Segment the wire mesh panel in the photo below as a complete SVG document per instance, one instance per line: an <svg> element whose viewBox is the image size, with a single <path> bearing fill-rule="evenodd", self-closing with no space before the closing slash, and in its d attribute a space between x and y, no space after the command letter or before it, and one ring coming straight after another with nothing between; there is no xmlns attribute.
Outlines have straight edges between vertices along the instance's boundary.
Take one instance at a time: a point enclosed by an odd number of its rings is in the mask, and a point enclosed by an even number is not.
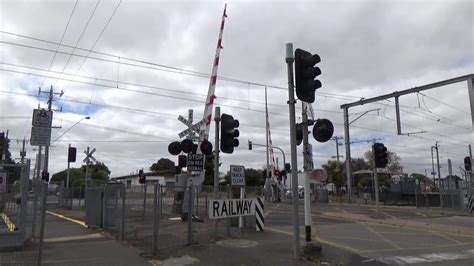
<svg viewBox="0 0 474 266"><path fill-rule="evenodd" d="M22 187L18 184L14 184L9 186L7 193L0 196L0 265L32 265L37 264L39 258L40 240L40 228L44 218L41 214L44 213L46 204L42 204L46 201L47 193L47 186L40 186L43 184L34 185L32 191L28 191L25 204L20 203L25 198L20 196ZM28 185L23 188L28 190ZM24 212L20 208L25 208ZM21 217L22 213L25 217Z"/></svg>

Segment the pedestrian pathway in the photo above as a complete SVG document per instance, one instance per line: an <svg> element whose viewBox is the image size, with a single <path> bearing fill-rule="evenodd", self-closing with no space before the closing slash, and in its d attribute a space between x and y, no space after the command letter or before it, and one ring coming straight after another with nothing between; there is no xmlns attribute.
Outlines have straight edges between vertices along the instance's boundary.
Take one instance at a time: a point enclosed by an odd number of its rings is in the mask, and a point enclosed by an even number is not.
<svg viewBox="0 0 474 266"><path fill-rule="evenodd" d="M54 211L47 211L45 223L45 236L42 265L142 265L151 265L148 259L141 256L141 251L109 237L100 231L87 228L83 221L60 214Z"/></svg>

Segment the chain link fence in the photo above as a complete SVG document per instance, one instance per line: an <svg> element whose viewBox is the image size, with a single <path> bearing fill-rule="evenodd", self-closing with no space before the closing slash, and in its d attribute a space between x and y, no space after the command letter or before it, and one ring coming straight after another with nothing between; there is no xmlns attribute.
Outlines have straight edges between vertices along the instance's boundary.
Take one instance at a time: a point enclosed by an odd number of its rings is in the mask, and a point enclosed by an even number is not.
<svg viewBox="0 0 474 266"><path fill-rule="evenodd" d="M8 186L6 193L0 195L0 265L40 265L41 261L42 246L43 238L42 229L44 229L44 219L48 189L47 184L38 183L33 185L33 190L29 192L27 182L22 183L18 182Z"/></svg>
<svg viewBox="0 0 474 266"><path fill-rule="evenodd" d="M209 243L221 238L237 236L247 230L255 230L255 216L250 216L243 218L244 228L241 233L239 226L239 218L208 219L209 200L214 199L213 186L200 186L186 187L162 185L157 184L127 188L121 184L108 184L102 188L102 227L116 237L139 247L146 252L155 254L166 249L200 243ZM232 188L228 186L220 186L217 195L218 199L240 198L240 188ZM254 198L259 197L263 194L260 188L246 187L246 198Z"/></svg>

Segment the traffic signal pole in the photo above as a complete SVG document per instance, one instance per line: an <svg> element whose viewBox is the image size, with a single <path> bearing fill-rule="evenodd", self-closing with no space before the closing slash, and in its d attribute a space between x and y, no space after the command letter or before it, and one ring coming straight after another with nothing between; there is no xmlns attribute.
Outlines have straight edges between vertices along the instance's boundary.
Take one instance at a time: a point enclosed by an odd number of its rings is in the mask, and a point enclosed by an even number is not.
<svg viewBox="0 0 474 266"><path fill-rule="evenodd" d="M294 199L297 194L298 196L297 158L296 139L295 106L296 101L295 97L293 77L293 63L295 59L294 56L292 43L286 43L286 53L285 60L287 64L288 76L288 90L289 96L288 100L289 110L290 139L291 157L291 161L292 169L291 173L292 183L292 194ZM294 253L294 258L297 259L299 258L300 241L299 238L299 228L298 205L298 200L293 199L292 203L293 225Z"/></svg>
<svg viewBox="0 0 474 266"><path fill-rule="evenodd" d="M69 144L68 147L68 156L67 171L66 184L66 188L69 188L70 171L69 153L69 149L71 148L71 144Z"/></svg>
<svg viewBox="0 0 474 266"><path fill-rule="evenodd" d="M218 192L219 170L219 133L220 111L220 107L215 107L215 115L214 119L215 123L215 136L214 167L214 199L218 199ZM218 226L217 219L214 219L214 226L215 234L219 233L218 232Z"/></svg>
<svg viewBox="0 0 474 266"><path fill-rule="evenodd" d="M375 193L376 205L376 215L378 216L379 194L378 183L378 179L376 163L376 155L375 148L373 148L373 168L374 184L375 188L374 189ZM376 139L373 139L373 145L375 145L376 141Z"/></svg>
<svg viewBox="0 0 474 266"><path fill-rule="evenodd" d="M307 104L304 102L302 102L302 106L303 138L303 158L304 180L304 196L305 230L305 239L307 243L311 242L311 227L312 223L311 214L310 195L309 170L310 166L309 164L310 160L309 155L310 154L308 149L309 145L308 136L308 125L307 108Z"/></svg>

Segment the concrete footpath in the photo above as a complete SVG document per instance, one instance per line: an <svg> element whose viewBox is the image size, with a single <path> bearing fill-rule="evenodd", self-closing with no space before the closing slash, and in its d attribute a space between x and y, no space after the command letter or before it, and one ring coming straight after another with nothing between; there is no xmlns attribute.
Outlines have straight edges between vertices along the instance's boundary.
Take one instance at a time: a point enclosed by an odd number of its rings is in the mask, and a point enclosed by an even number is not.
<svg viewBox="0 0 474 266"><path fill-rule="evenodd" d="M140 256L140 250L110 238L105 234L100 231L86 228L79 212L71 211L60 211L66 216L60 215L58 211L52 210L47 212L45 220L45 240L42 259L43 265L153 265L148 261L150 260Z"/></svg>
<svg viewBox="0 0 474 266"><path fill-rule="evenodd" d="M112 265L143 265L147 264L158 265L280 265L312 265L316 264L305 259L293 259L293 235L270 230L263 232L248 231L244 236L228 239L223 239L210 244L199 244L159 250L158 256L153 259L147 259L140 257L140 253L137 249L111 237L109 238L98 230L87 229L77 223L83 220L84 211L70 210L58 210L54 212L64 216L62 222L56 221L66 227L65 223L71 223L70 227L78 227L67 231L80 230L74 233L82 236L68 244L64 243L51 243L57 235L51 235L53 239L49 239L48 256L45 262L50 264L55 263L62 264L74 261L76 265L90 264L95 265L103 264ZM326 261L336 261L340 265L384 265L376 261L362 263L368 258L322 243L323 255L319 260L325 265L333 265ZM305 239L300 235L302 247ZM54 255L61 252L65 253L59 257ZM65 260L68 256L72 257L69 261ZM71 221L64 220L65 217Z"/></svg>

